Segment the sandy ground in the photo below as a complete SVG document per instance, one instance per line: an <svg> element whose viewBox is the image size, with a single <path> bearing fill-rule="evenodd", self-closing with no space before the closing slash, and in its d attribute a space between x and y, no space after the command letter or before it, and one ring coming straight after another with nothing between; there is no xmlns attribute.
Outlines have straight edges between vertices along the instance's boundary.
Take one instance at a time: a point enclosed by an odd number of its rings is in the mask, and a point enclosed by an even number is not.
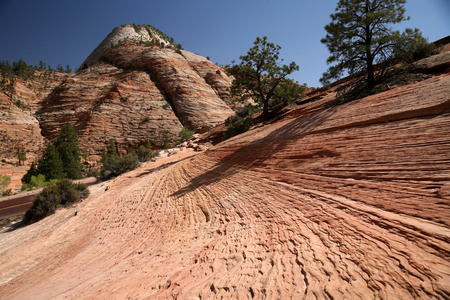
<svg viewBox="0 0 450 300"><path fill-rule="evenodd" d="M450 184L450 76L444 75L342 106L280 121L238 136L199 154L185 150L93 187L91 196L79 205L64 210L33 225L0 234L0 293L2 299L314 299L421 299L450 297L450 198L448 192Z"/></svg>

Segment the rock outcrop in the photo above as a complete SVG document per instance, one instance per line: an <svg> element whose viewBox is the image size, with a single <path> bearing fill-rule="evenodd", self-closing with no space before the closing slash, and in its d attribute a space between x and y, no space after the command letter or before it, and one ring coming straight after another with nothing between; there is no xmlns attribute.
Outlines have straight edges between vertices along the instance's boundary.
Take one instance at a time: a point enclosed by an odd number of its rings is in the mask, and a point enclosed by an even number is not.
<svg viewBox="0 0 450 300"><path fill-rule="evenodd" d="M228 105L230 96L228 90L231 80L220 68L201 56L179 49L181 47L162 32L150 26L123 25L116 28L93 52L84 63L85 69L79 72L70 74L51 71L37 70L32 78L25 80L17 79L15 85L16 92L11 96L0 91L0 115L1 133L3 138L0 148L0 157L3 161L0 165L0 174L12 175L10 167L17 162L13 149L19 145L25 149L27 154L27 165L40 156L46 144L56 138L62 125L66 122L71 122L79 134L79 143L86 160L91 162L99 159L101 151L109 139L115 139L120 149L125 152L127 148L149 143L161 148L167 140L174 144L179 140L178 134L184 126L198 132L204 132L235 113ZM22 175L26 168L19 168ZM21 186L16 179L15 185Z"/></svg>
<svg viewBox="0 0 450 300"><path fill-rule="evenodd" d="M105 298L178 299L445 299L450 295L450 155L450 74L444 74L332 108L324 109L320 105L334 99L333 93L327 92L296 108L282 120L255 129L221 143L193 157L193 152L180 152L93 188L91 196L81 204L64 210L33 225L0 234L0 293L3 299Z"/></svg>
<svg viewBox="0 0 450 300"><path fill-rule="evenodd" d="M170 131L170 140L175 140L183 127L164 96L145 71L128 71L106 64L96 64L64 81L43 102L42 108L37 112L43 135L52 140L57 136L62 125L66 122L73 124L79 135L79 142L83 150L91 154L99 154L110 138L115 140L122 150L149 142L156 146L162 147L164 143L161 131Z"/></svg>
<svg viewBox="0 0 450 300"><path fill-rule="evenodd" d="M235 113L225 102L230 96L227 90L232 80L218 67L204 58L189 52L182 50L151 48L137 45L125 44L107 52L105 56L120 68L143 69L150 73L164 92L173 107L176 114L186 126L199 132L203 132L222 122L228 117Z"/></svg>
<svg viewBox="0 0 450 300"><path fill-rule="evenodd" d="M158 47L179 48L181 47L173 41L174 40L155 28L149 25L131 25L129 24L116 27L99 45L88 57L82 65L89 66L98 63L108 50L124 42L129 42L147 45L157 45Z"/></svg>

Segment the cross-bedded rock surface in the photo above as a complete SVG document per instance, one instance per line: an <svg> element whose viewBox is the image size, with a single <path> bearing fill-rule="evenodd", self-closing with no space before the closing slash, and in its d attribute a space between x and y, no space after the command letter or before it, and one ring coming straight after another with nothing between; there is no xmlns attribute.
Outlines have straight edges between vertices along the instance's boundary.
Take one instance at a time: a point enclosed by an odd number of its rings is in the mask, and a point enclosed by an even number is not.
<svg viewBox="0 0 450 300"><path fill-rule="evenodd" d="M172 157L162 159L96 187L89 198L82 203L30 226L0 234L0 293L3 299L62 299L67 298L110 299L252 299L427 299L450 298L450 74L444 74L424 81L398 88L337 107L324 110L316 108L333 98L333 93L323 94L273 124L263 126L224 142L198 155L183 151Z"/></svg>
<svg viewBox="0 0 450 300"><path fill-rule="evenodd" d="M110 139L114 139L122 152L131 147L136 148L140 145L150 142L153 146L161 147L169 140L173 143L178 142L183 125L196 132L203 132L222 122L235 113L228 104L230 96L228 88L232 80L217 66L201 56L176 48L174 41L150 26L140 26L124 25L116 28L93 52L84 63L86 68L82 71L70 74L51 71L37 70L32 78L25 80L17 79L15 85L16 93L10 96L0 90L0 158L5 161L0 163L0 174L14 177L11 188L20 188L20 180L33 160L41 156L46 144L54 140L65 122L70 122L78 132L80 147L86 162L98 161L102 150ZM16 147L24 148L27 154L26 166L12 167L17 162Z"/></svg>

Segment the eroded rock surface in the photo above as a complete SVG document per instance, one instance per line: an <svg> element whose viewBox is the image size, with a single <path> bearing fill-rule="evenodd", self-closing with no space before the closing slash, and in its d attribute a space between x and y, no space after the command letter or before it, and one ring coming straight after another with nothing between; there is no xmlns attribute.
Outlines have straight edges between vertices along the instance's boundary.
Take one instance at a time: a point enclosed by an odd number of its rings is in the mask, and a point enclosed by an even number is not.
<svg viewBox="0 0 450 300"><path fill-rule="evenodd" d="M86 68L80 72L70 74L51 71L37 70L34 76L26 80L17 79L15 83L15 93L11 95L0 91L0 160L0 174L13 176L13 188L20 188L20 179L34 160L41 156L46 144L52 142L57 136L62 125L66 122L70 122L78 132L80 146L85 164L92 164L99 160L102 150L110 139L115 139L121 152L125 152L128 148L136 148L140 145L150 143L155 147L163 147L166 143L173 144L179 141L179 133L184 126L194 131L203 132L222 122L234 113L228 104L230 96L228 90L231 80L220 68L201 56L180 49L172 39L150 26L123 25L116 28L93 52L86 60L84 64ZM27 154L26 167L19 167L15 171L13 165L18 162L16 153L12 149L23 147Z"/></svg>
<svg viewBox="0 0 450 300"><path fill-rule="evenodd" d="M126 71L107 64L97 64L66 80L47 97L37 115L44 135L50 139L56 138L62 125L66 122L72 123L79 135L79 143L84 150L91 154L99 154L110 139L115 139L120 148L125 150L129 146L134 146L148 142L161 146L165 143L160 133L164 130L170 131L170 140L176 139L183 126L174 113L170 105L150 78L147 73L140 71Z"/></svg>
<svg viewBox="0 0 450 300"><path fill-rule="evenodd" d="M183 50L152 48L136 45L126 44L108 51L105 56L115 64L122 68L143 69L153 75L155 81L160 86L168 100L172 104L176 114L185 125L199 132L203 132L222 122L228 117L234 114L233 110L226 104L230 97L228 89L231 83L231 79L218 67L205 58Z"/></svg>
<svg viewBox="0 0 450 300"><path fill-rule="evenodd" d="M228 140L196 156L189 152L181 152L97 186L86 201L30 226L0 234L0 293L3 299L126 298L149 299L314 299L319 298L350 299L442 299L450 296L450 189L450 75L442 75L327 110L312 110L313 102L307 103L310 112L302 112ZM315 100L323 103L330 94Z"/></svg>

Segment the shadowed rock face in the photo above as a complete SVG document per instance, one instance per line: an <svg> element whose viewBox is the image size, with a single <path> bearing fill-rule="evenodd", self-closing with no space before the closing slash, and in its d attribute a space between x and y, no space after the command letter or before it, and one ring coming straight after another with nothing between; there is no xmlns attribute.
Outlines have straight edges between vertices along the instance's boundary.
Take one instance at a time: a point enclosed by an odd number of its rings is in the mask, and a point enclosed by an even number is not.
<svg viewBox="0 0 450 300"><path fill-rule="evenodd" d="M445 74L333 108L320 109L322 103L334 100L333 93L326 92L287 114L283 120L260 127L226 141L199 155L181 151L176 155L147 165L94 188L90 197L75 207L66 209L40 222L0 236L0 293L4 299L103 298L175 299L314 299L318 298L347 299L408 299L447 298L450 293L450 156L450 74Z"/></svg>

